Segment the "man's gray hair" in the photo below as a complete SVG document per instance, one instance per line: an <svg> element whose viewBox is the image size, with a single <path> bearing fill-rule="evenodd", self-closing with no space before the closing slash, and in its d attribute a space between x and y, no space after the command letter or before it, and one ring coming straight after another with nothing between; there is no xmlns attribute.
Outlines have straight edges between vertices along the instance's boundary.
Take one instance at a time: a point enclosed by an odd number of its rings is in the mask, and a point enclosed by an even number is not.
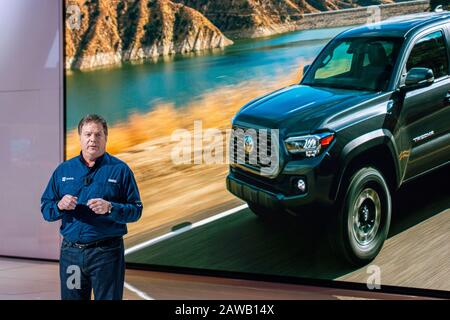
<svg viewBox="0 0 450 320"><path fill-rule="evenodd" d="M78 125L78 134L81 135L82 127L86 124L92 122L94 122L102 125L106 137L108 134L108 128L107 123L105 119L99 115L95 114L89 114L87 115L81 119Z"/></svg>

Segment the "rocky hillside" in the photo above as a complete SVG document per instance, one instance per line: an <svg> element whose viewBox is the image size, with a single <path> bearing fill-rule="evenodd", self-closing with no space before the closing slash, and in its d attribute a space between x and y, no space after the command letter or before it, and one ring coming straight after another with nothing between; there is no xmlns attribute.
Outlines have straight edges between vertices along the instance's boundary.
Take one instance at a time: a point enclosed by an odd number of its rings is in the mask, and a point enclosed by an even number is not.
<svg viewBox="0 0 450 320"><path fill-rule="evenodd" d="M129 0L67 0L66 7L74 5L80 7L81 19L74 20L71 10L67 15L71 22L70 28L66 28L66 68L83 70L118 64L124 61L133 61L176 53L183 53L213 48L220 48L233 43L221 33L221 31L199 12L182 4L166 0L135 1ZM77 21L82 22L76 25Z"/></svg>
<svg viewBox="0 0 450 320"><path fill-rule="evenodd" d="M197 10L203 14L223 32L231 37L250 36L262 36L282 32L285 30L295 29L294 25L298 24L305 13L312 13L335 10L352 8L364 6L390 3L397 2L393 0L231 0L227 1L211 0L174 0L175 2L184 4Z"/></svg>

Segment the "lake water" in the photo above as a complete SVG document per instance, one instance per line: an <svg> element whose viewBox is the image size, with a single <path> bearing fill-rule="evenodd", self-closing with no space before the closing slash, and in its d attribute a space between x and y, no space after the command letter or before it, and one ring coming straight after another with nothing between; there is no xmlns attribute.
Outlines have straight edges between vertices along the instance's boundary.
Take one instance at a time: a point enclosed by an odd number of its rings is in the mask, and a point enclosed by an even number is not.
<svg viewBox="0 0 450 320"><path fill-rule="evenodd" d="M85 72L76 71L66 77L66 125L68 130L75 129L80 118L89 113L97 113L103 115L110 124L126 120L131 112L149 112L157 103L170 102L180 108L202 95L219 87L234 85L246 80L265 79L285 73L290 75L293 70L303 64L311 62L327 42L338 33L348 28L321 29L295 32L264 38L235 41L234 45L221 50L212 50L201 54L177 55L154 62L147 62L140 64L125 64L116 68Z"/></svg>

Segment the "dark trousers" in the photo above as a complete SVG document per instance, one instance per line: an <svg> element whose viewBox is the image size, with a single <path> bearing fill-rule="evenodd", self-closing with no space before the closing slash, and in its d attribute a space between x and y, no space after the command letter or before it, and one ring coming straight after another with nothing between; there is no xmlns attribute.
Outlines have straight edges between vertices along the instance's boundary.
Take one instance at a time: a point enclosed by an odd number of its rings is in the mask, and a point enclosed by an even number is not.
<svg viewBox="0 0 450 320"><path fill-rule="evenodd" d="M62 300L91 300L91 291L93 290L95 300L121 300L123 295L125 268L124 251L124 244L122 238L117 238L110 241L92 247L80 248L67 241L63 240L61 248L60 263L61 297Z"/></svg>

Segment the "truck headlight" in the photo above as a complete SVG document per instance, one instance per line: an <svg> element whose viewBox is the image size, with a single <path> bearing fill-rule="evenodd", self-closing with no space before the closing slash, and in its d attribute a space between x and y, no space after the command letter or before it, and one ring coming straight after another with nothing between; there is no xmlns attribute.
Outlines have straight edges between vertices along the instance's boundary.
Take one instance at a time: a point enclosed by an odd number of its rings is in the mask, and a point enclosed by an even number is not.
<svg viewBox="0 0 450 320"><path fill-rule="evenodd" d="M307 157L314 157L320 154L321 150L331 144L334 139L334 133L319 133L321 134L308 135L295 137L291 137L285 140L285 145L288 151L293 154L303 154Z"/></svg>

